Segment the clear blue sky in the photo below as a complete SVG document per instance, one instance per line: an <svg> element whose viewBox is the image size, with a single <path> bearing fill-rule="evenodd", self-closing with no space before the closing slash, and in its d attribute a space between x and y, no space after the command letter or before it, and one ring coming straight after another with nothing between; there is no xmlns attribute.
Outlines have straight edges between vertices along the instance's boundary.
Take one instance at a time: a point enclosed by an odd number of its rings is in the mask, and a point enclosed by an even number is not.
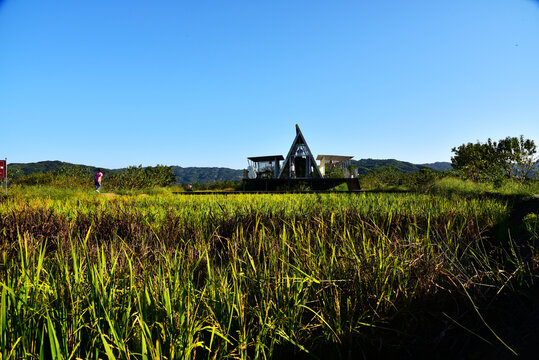
<svg viewBox="0 0 539 360"><path fill-rule="evenodd" d="M158 165L246 167L246 156L286 154L295 135L294 124L299 124L314 154L352 155L356 158L391 158L418 163L450 160L452 147L469 142L523 135L539 143L539 1L509 0L398 1L394 0L348 1L289 0L165 1L58 1L0 0L0 158L8 157L8 162L29 162L55 160L112 168L134 165Z"/></svg>

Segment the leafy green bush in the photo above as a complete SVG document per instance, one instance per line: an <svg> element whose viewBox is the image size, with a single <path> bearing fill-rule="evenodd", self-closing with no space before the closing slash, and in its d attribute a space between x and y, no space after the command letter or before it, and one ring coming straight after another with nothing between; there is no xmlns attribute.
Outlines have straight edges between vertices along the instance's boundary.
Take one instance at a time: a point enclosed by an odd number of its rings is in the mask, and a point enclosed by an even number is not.
<svg viewBox="0 0 539 360"><path fill-rule="evenodd" d="M174 185L176 182L176 177L170 166L158 165L154 167L144 167L140 166L131 166L123 171L117 172L104 172L103 183L103 188L109 190L117 191L122 190L137 190ZM38 185L62 188L70 188L91 189L93 186L93 178L94 174L88 168L76 166L65 167L64 165L61 170L41 173L36 173L25 175L20 175L14 178L13 184L24 186L33 186Z"/></svg>
<svg viewBox="0 0 539 360"><path fill-rule="evenodd" d="M422 191L427 191L431 189L434 185L437 180L445 176L446 176L446 172L437 171L432 169L427 168L423 168L418 171L405 174L402 175L402 185L403 185L411 189Z"/></svg>
<svg viewBox="0 0 539 360"><path fill-rule="evenodd" d="M381 189L386 188L390 186L395 186L399 185L399 179L401 179L404 174L399 173L395 168L391 167L382 167L380 168L372 169L365 175L360 177L361 188L366 189Z"/></svg>
<svg viewBox="0 0 539 360"><path fill-rule="evenodd" d="M176 183L176 177L173 172L171 166L158 165L154 167L147 167L143 168L141 164L138 166L131 166L123 171L109 175L109 177L104 177L103 182L107 185L104 187L116 190L123 189L143 189L148 188L169 186Z"/></svg>
<svg viewBox="0 0 539 360"><path fill-rule="evenodd" d="M519 181L507 179L498 185L491 182L478 182L470 180L464 180L461 178L454 176L448 176L436 181L431 190L436 193L441 193L466 194L475 195L488 193L492 194L530 196L539 193L539 181L530 179L523 183Z"/></svg>
<svg viewBox="0 0 539 360"><path fill-rule="evenodd" d="M84 188L89 186L93 183L92 176L89 169L77 166L64 166L57 170L53 171L28 174L20 174L14 177L12 183L19 185L45 185L58 187L75 188Z"/></svg>
<svg viewBox="0 0 539 360"><path fill-rule="evenodd" d="M539 214L531 213L524 217L524 223L527 230L533 239L539 239Z"/></svg>

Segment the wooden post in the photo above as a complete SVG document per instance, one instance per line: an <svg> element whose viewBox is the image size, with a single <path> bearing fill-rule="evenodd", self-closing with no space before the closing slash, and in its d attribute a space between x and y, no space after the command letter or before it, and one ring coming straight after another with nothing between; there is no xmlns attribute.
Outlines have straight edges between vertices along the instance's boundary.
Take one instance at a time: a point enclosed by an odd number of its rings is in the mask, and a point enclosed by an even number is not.
<svg viewBox="0 0 539 360"><path fill-rule="evenodd" d="M5 159L4 168L5 174L4 172L5 177L4 178L5 184L6 198L8 194L7 185L8 178L7 169L7 156Z"/></svg>

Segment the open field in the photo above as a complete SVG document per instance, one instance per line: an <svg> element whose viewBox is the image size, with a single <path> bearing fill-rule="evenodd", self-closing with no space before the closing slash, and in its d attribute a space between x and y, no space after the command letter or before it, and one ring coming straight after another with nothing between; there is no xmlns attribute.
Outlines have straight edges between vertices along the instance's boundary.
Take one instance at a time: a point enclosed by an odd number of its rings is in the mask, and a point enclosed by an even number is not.
<svg viewBox="0 0 539 360"><path fill-rule="evenodd" d="M537 300L538 290L537 216L526 214L524 222L511 216L521 202L508 194L480 194L473 191L451 194L389 193L201 196L195 197L174 196L164 190L148 195L103 196L86 191L34 191L5 197L0 204L0 358L186 359L193 358L309 358L412 357L438 353L440 358L484 357L511 358L516 353L525 356L537 350L538 323Z"/></svg>

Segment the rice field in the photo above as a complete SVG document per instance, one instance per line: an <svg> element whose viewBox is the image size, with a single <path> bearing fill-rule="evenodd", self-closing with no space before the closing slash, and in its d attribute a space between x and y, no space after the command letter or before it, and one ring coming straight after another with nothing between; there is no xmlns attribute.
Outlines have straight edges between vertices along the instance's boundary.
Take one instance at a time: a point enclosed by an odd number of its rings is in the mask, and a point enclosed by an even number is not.
<svg viewBox="0 0 539 360"><path fill-rule="evenodd" d="M104 196L87 192L72 192L69 196L15 195L0 202L0 359L246 359L347 358L389 356L406 357L451 349L458 356L477 349L512 355L521 351L508 340L508 333L488 320L488 313L507 297L534 289L537 273L537 255L534 232L508 226L512 202L502 197L445 196L432 194L398 193L174 196L163 192L148 196Z"/></svg>

